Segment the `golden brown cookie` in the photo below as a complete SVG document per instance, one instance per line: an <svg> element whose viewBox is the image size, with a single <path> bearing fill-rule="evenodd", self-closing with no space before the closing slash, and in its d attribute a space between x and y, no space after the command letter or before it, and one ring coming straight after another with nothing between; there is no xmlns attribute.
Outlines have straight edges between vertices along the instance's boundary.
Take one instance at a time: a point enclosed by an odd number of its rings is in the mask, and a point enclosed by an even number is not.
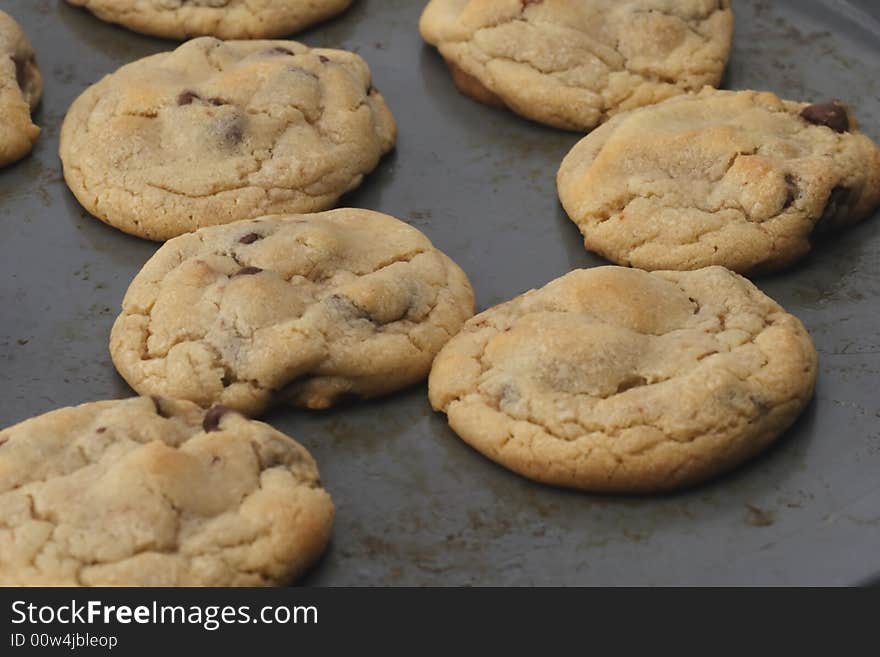
<svg viewBox="0 0 880 657"><path fill-rule="evenodd" d="M646 272L617 266L575 271L472 318L437 356L428 381L431 406L445 413L454 432L484 455L520 474L545 483L592 491L615 492L654 492L694 484L729 469L762 451L793 423L812 396L817 370L817 354L802 324L745 279L719 266L688 272Z"/></svg>
<svg viewBox="0 0 880 657"><path fill-rule="evenodd" d="M270 427L219 407L206 411L189 402L145 397L122 400L95 402L53 411L0 431L0 586L259 586L285 584L300 574L318 558L329 540L334 511L329 495L322 489L314 461L302 446Z"/></svg>
<svg viewBox="0 0 880 657"><path fill-rule="evenodd" d="M781 100L770 92L705 90L697 95L677 97L654 106L619 115L578 143L563 161L556 178L561 202L584 236L585 247L616 263L647 269L692 269L719 264L741 273L777 270L807 255L816 237L866 219L880 206L880 149L859 130L853 117L841 103L806 104Z"/></svg>
<svg viewBox="0 0 880 657"><path fill-rule="evenodd" d="M206 226L277 213L322 211L334 206L341 195L357 187L395 142L396 124L381 95L372 87L369 69L360 56L341 50L312 49L291 41L221 41L206 37L188 42L174 51L149 57L124 66L85 91L72 105L62 127L60 151L66 181L81 204L96 217L130 234L161 241Z"/></svg>
<svg viewBox="0 0 880 657"><path fill-rule="evenodd" d="M351 0L67 0L71 5L84 7L102 20L121 25L137 32L160 37L180 39L203 36L212 36L222 39L276 38L290 35L342 12L351 4Z"/></svg>
<svg viewBox="0 0 880 657"><path fill-rule="evenodd" d="M464 272L417 230L392 217L367 210L343 209L307 215L275 216L204 229L169 241L150 259L131 284L111 334L110 349L116 368L137 392L190 400L205 407L218 402L250 415L260 414L273 400L320 410L348 396L365 397L387 394L424 379L437 352L473 313L473 292Z"/></svg>
<svg viewBox="0 0 880 657"><path fill-rule="evenodd" d="M420 20L420 32L427 42L436 46L448 65L459 91L489 105L504 106L529 119L564 129L589 130L618 112L651 104L681 93L719 84L731 49L733 20L729 0L474 0L430 0Z"/></svg>
<svg viewBox="0 0 880 657"><path fill-rule="evenodd" d="M40 129L32 122L31 113L39 103L42 93L42 77L36 63L34 51L18 24L6 13L0 10L0 167L13 163L28 154L40 133Z"/></svg>

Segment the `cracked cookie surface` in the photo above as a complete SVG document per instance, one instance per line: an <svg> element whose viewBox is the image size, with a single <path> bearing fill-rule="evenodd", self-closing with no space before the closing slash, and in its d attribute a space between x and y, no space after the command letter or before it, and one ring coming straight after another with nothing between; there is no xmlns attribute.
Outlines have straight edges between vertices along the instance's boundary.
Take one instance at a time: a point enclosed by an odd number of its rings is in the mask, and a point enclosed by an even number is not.
<svg viewBox="0 0 880 657"><path fill-rule="evenodd" d="M115 366L131 386L141 394L156 394L193 401L203 406L218 402L250 415L261 413L273 400L315 409L327 408L346 396L367 397L386 394L425 379L436 353L473 313L473 292L464 272L417 230L390 216L361 209L341 209L308 215L272 216L198 231L169 241L150 259L131 284L111 333L110 348Z"/></svg>
<svg viewBox="0 0 880 657"><path fill-rule="evenodd" d="M557 175L558 192L564 208L583 234L586 248L618 264L648 269L692 269L720 264L743 274L783 268L807 255L816 238L869 217L880 204L880 149L857 129L855 120L841 103L806 104L781 100L770 92L704 90L696 95L676 97L654 106L619 115L580 141L564 159Z"/></svg>
<svg viewBox="0 0 880 657"><path fill-rule="evenodd" d="M587 131L618 112L652 104L681 93L719 84L732 46L733 15L727 0L430 0L420 20L420 33L445 58L459 91L486 104L505 107L527 118L559 128Z"/></svg>
<svg viewBox="0 0 880 657"><path fill-rule="evenodd" d="M206 226L277 213L322 211L334 206L341 195L355 188L395 144L396 124L381 95L371 85L369 68L360 57L347 51L315 49L290 41L253 41L223 42L207 37L188 42L174 51L151 56L123 67L86 90L72 105L62 126L60 150L66 182L82 205L96 217L124 231L147 239L163 240Z"/></svg>
<svg viewBox="0 0 880 657"><path fill-rule="evenodd" d="M341 13L351 4L351 0L66 0L69 4L86 8L102 20L121 25L135 31L150 35L181 40L201 36L212 36L223 39L277 38L289 35Z"/></svg>
<svg viewBox="0 0 880 657"><path fill-rule="evenodd" d="M794 422L812 395L817 371L817 354L802 324L745 279L719 266L691 272L649 272L609 266L576 271L473 317L437 356L429 378L429 394L433 409L445 412L454 432L484 455L520 474L545 483L593 491L646 492L666 490L696 483L729 469L763 450Z"/></svg>
<svg viewBox="0 0 880 657"><path fill-rule="evenodd" d="M285 584L310 566L323 551L330 535L334 511L329 495L321 486L315 462L302 446L271 427L218 407L206 411L191 403L158 398L144 397L98 402L60 409L19 423L0 432L0 586L259 586Z"/></svg>
<svg viewBox="0 0 880 657"><path fill-rule="evenodd" d="M8 165L20 159L30 152L40 132L39 126L34 125L31 114L39 103L42 93L42 78L36 63L34 51L20 27L9 14L0 10L0 167Z"/></svg>

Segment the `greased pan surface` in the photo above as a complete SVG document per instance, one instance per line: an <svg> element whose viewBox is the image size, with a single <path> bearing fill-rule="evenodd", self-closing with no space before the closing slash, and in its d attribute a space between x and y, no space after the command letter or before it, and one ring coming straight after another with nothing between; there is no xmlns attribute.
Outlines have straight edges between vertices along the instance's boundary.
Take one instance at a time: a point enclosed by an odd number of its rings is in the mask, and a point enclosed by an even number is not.
<svg viewBox="0 0 880 657"><path fill-rule="evenodd" d="M784 440L759 459L708 485L661 497L606 497L555 490L522 479L481 457L454 435L441 415L432 414L423 385L392 397L316 414L279 408L264 419L301 441L314 455L338 509L332 548L304 583L316 585L855 584L880 574L880 216L826 242L793 271L756 280L760 287L805 322L821 355L816 399ZM604 264L583 250L580 234L558 205L554 179L560 160L580 136L541 127L457 94L441 59L417 34L421 0L358 0L347 13L298 37L307 44L352 49L364 56L399 123L398 149L343 203L388 212L417 226L469 273L481 310L577 268ZM36 49L47 88L36 120L44 129L32 156L0 173L0 427L60 406L132 394L111 365L106 341L128 283L158 245L129 237L88 216L65 187L57 154L59 126L70 103L87 86L130 60L173 48L177 43L148 38L102 22L60 0L0 0L0 7L20 21ZM880 5L872 1L737 0L735 47L725 84L729 88L760 88L800 100L846 99L871 137L880 139Z"/></svg>

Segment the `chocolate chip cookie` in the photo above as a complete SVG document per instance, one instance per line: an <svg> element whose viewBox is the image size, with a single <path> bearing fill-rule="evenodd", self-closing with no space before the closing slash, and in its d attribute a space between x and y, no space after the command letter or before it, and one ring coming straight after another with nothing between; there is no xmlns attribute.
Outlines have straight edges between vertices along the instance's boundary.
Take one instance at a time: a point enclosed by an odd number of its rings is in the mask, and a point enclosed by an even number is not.
<svg viewBox="0 0 880 657"><path fill-rule="evenodd" d="M447 414L450 425L460 437L492 460L536 481L591 491L644 492L667 490L699 482L737 465L764 449L792 424L812 396L817 369L817 354L803 325L745 279L719 266L688 272L648 272L618 267L603 267L573 272L472 318L437 356L428 381L432 407Z"/></svg>
<svg viewBox="0 0 880 657"><path fill-rule="evenodd" d="M18 24L6 13L0 10L0 167L13 163L28 154L40 133L40 129L32 121L31 113L38 106L42 92L42 77L36 63L34 51Z"/></svg>
<svg viewBox="0 0 880 657"><path fill-rule="evenodd" d="M564 208L583 233L586 247L616 263L647 269L692 269L720 264L743 274L780 269L806 256L818 237L870 217L880 203L880 149L858 129L852 114L839 102L808 104L781 100L770 92L706 90L694 96L684 96L616 117L578 143L562 162L557 178L559 194Z"/></svg>
<svg viewBox="0 0 880 657"><path fill-rule="evenodd" d="M334 511L329 495L322 489L315 462L302 446L270 427L217 406L207 411L187 402L145 397L97 402L53 411L0 431L0 586L258 586L284 584L303 572L322 552L329 539Z"/></svg>
<svg viewBox="0 0 880 657"><path fill-rule="evenodd" d="M320 211L334 206L341 195L357 187L395 142L396 124L380 93L371 85L369 68L358 55L340 50L313 49L291 41L220 41L206 36L186 43L174 51L151 56L123 67L86 90L71 107L62 126L60 152L66 181L79 201L96 217L122 230L149 239L164 240L197 228L275 213Z"/></svg>
<svg viewBox="0 0 880 657"><path fill-rule="evenodd" d="M491 0L430 0L420 20L420 30L424 40L437 47L449 67L458 90L486 104L505 107L529 119L564 129L589 130L618 112L651 104L681 93L719 84L730 53L734 21L729 0Z"/></svg>
<svg viewBox="0 0 880 657"><path fill-rule="evenodd" d="M341 13L351 4L351 0L67 0L71 5L84 7L102 20L121 25L135 31L150 35L181 40L201 36L212 36L222 39L276 38L289 35Z"/></svg>
<svg viewBox="0 0 880 657"><path fill-rule="evenodd" d="M250 415L260 414L274 400L315 409L327 408L345 397L370 397L389 393L426 378L435 354L473 313L473 291L464 273L419 231L389 216L365 210L341 209L312 215L275 216L204 229L169 241L150 259L131 284L111 334L110 349L115 366L131 386L141 394L156 394L193 401L206 407L217 402Z"/></svg>

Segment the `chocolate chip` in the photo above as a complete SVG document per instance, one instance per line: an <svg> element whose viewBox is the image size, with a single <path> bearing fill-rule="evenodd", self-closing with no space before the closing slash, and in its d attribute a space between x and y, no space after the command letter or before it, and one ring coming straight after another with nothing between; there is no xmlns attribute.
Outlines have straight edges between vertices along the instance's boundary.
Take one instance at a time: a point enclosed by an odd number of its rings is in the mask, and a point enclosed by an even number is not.
<svg viewBox="0 0 880 657"><path fill-rule="evenodd" d="M208 101L211 105L216 106L220 106L224 105L229 104L228 102L222 99L217 97L214 97L208 100Z"/></svg>
<svg viewBox="0 0 880 657"><path fill-rule="evenodd" d="M367 91L368 94L371 95L378 93L378 90L373 86L371 84Z"/></svg>
<svg viewBox="0 0 880 657"><path fill-rule="evenodd" d="M238 241L243 244L250 244L258 240L262 237L256 233L250 233L243 236Z"/></svg>
<svg viewBox="0 0 880 657"><path fill-rule="evenodd" d="M100 434L106 432L107 428L103 426L96 428L96 433Z"/></svg>
<svg viewBox="0 0 880 657"><path fill-rule="evenodd" d="M322 63L326 63L330 62L330 59L325 56L321 55L319 55L319 61Z"/></svg>
<svg viewBox="0 0 880 657"><path fill-rule="evenodd" d="M210 130L216 137L220 141L220 145L229 148L236 146L243 140L244 132L243 118L239 114L231 113L223 113L223 115L217 117L210 126Z"/></svg>
<svg viewBox="0 0 880 657"><path fill-rule="evenodd" d="M237 145L242 141L243 135L243 129L240 120L236 120L231 122L230 122L223 132L223 136L226 142L231 145Z"/></svg>
<svg viewBox="0 0 880 657"><path fill-rule="evenodd" d="M183 106L192 104L195 100L201 100L200 96L194 92L190 91L184 91L179 95L177 99L177 103L179 106Z"/></svg>
<svg viewBox="0 0 880 657"><path fill-rule="evenodd" d="M843 218L847 212L850 199L850 194L851 190L843 186L839 186L832 189L827 200L821 216L815 225L812 232L811 237L821 237L833 232L839 219Z"/></svg>
<svg viewBox="0 0 880 657"><path fill-rule="evenodd" d="M274 47L265 51L265 53L270 55L277 54L290 55L294 55L293 51L283 47Z"/></svg>
<svg viewBox="0 0 880 657"><path fill-rule="evenodd" d="M220 462L222 461L221 457L214 455L216 456L213 456L210 463L212 464L210 465L215 465Z"/></svg>
<svg viewBox="0 0 880 657"><path fill-rule="evenodd" d="M531 5L535 4L539 4L544 0L522 0L522 5L523 9L524 9Z"/></svg>
<svg viewBox="0 0 880 657"><path fill-rule="evenodd" d="M826 103L809 105L801 111L801 117L813 124L826 126L840 133L845 132L849 130L849 121L847 113L844 107L836 101Z"/></svg>
<svg viewBox="0 0 880 657"><path fill-rule="evenodd" d="M231 411L228 407L221 405L215 405L207 411L204 417L202 425L205 432L219 431L220 419L227 413Z"/></svg>
<svg viewBox="0 0 880 657"><path fill-rule="evenodd" d="M259 273L263 271L261 268L253 266L247 266L232 274L231 278L234 277L248 275L253 275Z"/></svg>
<svg viewBox="0 0 880 657"><path fill-rule="evenodd" d="M156 413L161 417L166 418L171 417L162 409L162 398L153 394L151 397L155 408Z"/></svg>
<svg viewBox="0 0 880 657"><path fill-rule="evenodd" d="M784 179L786 186L787 194L783 209L791 207L799 195L799 189L795 177L791 174L786 174Z"/></svg>

